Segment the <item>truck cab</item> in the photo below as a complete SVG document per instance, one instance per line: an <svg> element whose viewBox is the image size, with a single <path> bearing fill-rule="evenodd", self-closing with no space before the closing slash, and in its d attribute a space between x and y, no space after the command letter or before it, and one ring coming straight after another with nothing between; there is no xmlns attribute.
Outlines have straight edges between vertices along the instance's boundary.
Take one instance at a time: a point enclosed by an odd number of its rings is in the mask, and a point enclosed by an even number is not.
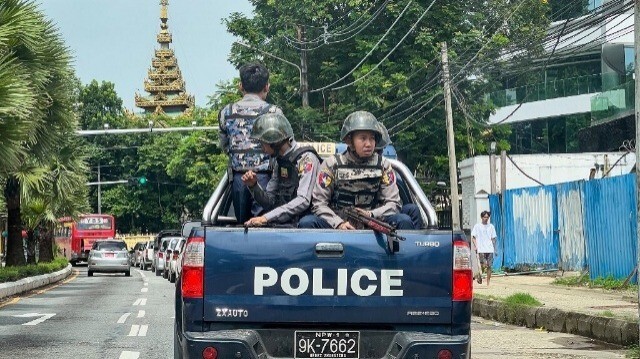
<svg viewBox="0 0 640 359"><path fill-rule="evenodd" d="M390 250L385 236L371 230L342 231L331 229L265 228L245 228L234 219L230 195L231 184L225 175L206 205L200 225L190 231L182 256L182 273L176 285L175 311L174 357L179 358L399 358L469 358L472 282L470 246L462 231L438 230L436 213L408 168L398 161L390 159L398 179L403 204L416 203L422 214L425 228L397 232L407 239L401 242L397 251Z"/></svg>

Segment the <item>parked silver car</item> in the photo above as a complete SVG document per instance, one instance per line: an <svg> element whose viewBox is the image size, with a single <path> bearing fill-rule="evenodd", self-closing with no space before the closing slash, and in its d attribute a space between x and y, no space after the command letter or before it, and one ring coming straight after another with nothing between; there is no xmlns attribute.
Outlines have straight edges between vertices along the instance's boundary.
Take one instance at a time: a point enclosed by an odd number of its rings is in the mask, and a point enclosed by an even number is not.
<svg viewBox="0 0 640 359"><path fill-rule="evenodd" d="M171 241L177 237L162 237L159 241L159 245L154 248L154 256L152 266L152 270L155 271L156 276L159 276L163 274L165 267L165 257L166 251Z"/></svg>
<svg viewBox="0 0 640 359"><path fill-rule="evenodd" d="M180 240L173 250L169 259L168 272L168 281L174 284L177 278L177 274L178 270L177 269L179 262L186 240L185 238L181 238Z"/></svg>
<svg viewBox="0 0 640 359"><path fill-rule="evenodd" d="M169 275L170 269L169 267L171 259L172 259L174 250L176 249L178 245L182 238L180 237L176 237L171 239L165 251L164 256L164 268L162 272L162 274L163 278L168 279L169 279Z"/></svg>
<svg viewBox="0 0 640 359"><path fill-rule="evenodd" d="M155 241L151 240L146 242L145 241L144 249L141 255L140 261L139 265L142 270L146 270L152 267L154 256L154 251Z"/></svg>
<svg viewBox="0 0 640 359"><path fill-rule="evenodd" d="M92 276L96 272L119 273L124 273L126 276L130 276L130 261L126 243L122 240L112 239L106 239L104 240L98 240L94 242L88 258L88 276Z"/></svg>

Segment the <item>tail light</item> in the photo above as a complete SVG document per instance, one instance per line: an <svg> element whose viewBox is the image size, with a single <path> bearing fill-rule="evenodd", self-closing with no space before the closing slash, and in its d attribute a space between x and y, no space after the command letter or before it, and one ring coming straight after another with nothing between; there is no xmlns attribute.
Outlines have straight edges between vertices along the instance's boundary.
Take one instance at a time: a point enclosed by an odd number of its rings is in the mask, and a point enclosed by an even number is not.
<svg viewBox="0 0 640 359"><path fill-rule="evenodd" d="M163 252L158 252L158 258L163 258L164 256Z"/></svg>
<svg viewBox="0 0 640 359"><path fill-rule="evenodd" d="M469 244L468 242L459 240L460 241L454 241L453 246L453 293L452 297L453 301L468 301L472 300L473 291L472 288L473 282L471 260L471 252Z"/></svg>
<svg viewBox="0 0 640 359"><path fill-rule="evenodd" d="M202 298L204 286L203 280L204 274L204 237L191 237L188 240L183 251L182 264L182 279L181 290L183 298Z"/></svg>
<svg viewBox="0 0 640 359"><path fill-rule="evenodd" d="M203 350L202 357L204 359L217 359L218 357L218 353L216 348L212 347L207 347Z"/></svg>
<svg viewBox="0 0 640 359"><path fill-rule="evenodd" d="M173 260L177 260L179 255L179 254L178 252L174 252L172 258Z"/></svg>
<svg viewBox="0 0 640 359"><path fill-rule="evenodd" d="M452 359L452 353L451 351L447 349L443 349L438 352L438 354L437 358L440 359Z"/></svg>

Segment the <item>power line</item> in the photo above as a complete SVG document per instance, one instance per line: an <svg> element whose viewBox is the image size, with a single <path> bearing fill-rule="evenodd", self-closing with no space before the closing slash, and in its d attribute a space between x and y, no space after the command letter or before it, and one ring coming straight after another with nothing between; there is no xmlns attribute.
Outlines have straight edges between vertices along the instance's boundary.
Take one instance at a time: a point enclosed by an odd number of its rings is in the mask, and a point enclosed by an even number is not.
<svg viewBox="0 0 640 359"><path fill-rule="evenodd" d="M413 0L410 0L403 10L388 29L385 33L374 46L356 66L350 71L345 75L336 81L330 84L323 87L316 89L308 91L312 93L318 92L329 88L340 82L345 79L349 76L366 61L366 60L378 47L384 40L399 21L403 16L408 9L411 4L412 4Z"/></svg>

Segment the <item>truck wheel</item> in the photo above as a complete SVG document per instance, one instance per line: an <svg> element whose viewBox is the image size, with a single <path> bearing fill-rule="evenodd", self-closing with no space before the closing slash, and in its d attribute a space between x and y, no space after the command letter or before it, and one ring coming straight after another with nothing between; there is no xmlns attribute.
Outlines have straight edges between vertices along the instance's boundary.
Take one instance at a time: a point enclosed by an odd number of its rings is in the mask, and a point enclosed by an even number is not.
<svg viewBox="0 0 640 359"><path fill-rule="evenodd" d="M131 275L130 271L126 271L125 274L126 277L130 277Z"/></svg>
<svg viewBox="0 0 640 359"><path fill-rule="evenodd" d="M75 261L71 261L69 262L72 266L73 267L77 266L77 262Z"/></svg>
<svg viewBox="0 0 640 359"><path fill-rule="evenodd" d="M169 275L169 282L171 283L175 283L176 279L176 275L172 273L170 274Z"/></svg>
<svg viewBox="0 0 640 359"><path fill-rule="evenodd" d="M158 276L162 275L161 274L161 271L158 269L155 270L155 275Z"/></svg>
<svg viewBox="0 0 640 359"><path fill-rule="evenodd" d="M144 261L140 263L140 269L143 271L145 271L145 265Z"/></svg>
<svg viewBox="0 0 640 359"><path fill-rule="evenodd" d="M93 276L93 271L88 271L88 276L91 277Z"/></svg>

